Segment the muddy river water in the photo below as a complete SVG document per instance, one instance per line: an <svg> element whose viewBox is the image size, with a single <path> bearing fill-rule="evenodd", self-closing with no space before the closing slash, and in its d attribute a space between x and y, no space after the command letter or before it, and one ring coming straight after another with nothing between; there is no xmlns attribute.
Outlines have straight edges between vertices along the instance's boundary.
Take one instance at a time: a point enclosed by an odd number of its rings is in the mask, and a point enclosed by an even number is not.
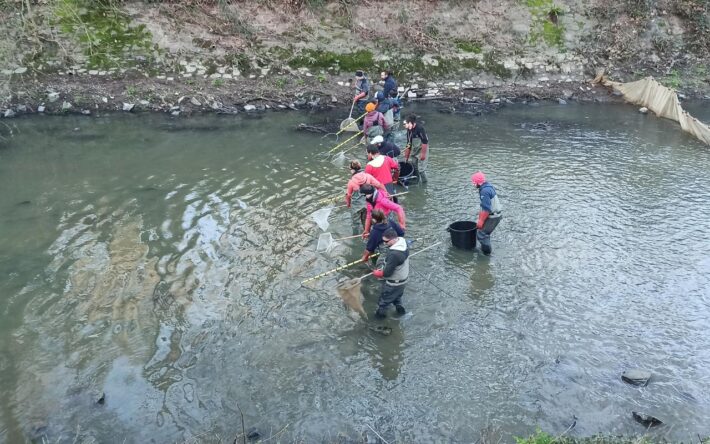
<svg viewBox="0 0 710 444"><path fill-rule="evenodd" d="M0 442L232 442L245 424L273 442L328 442L383 438L389 442L475 442L483 433L509 440L540 428L554 434L642 434L647 429L633 420L631 411L651 413L666 423L649 434L687 442L710 433L710 150L671 123L623 105L513 105L483 116L441 113L437 106L416 106L432 141L428 184L411 186L403 199L413 251L442 240L441 245L411 259L411 276L405 292L406 317L364 322L346 311L333 288L339 280L368 272L361 266L301 286L302 280L361 257L363 245L359 239L343 241L328 253L315 252L320 230L310 216L320 200L342 189L349 173L325 154L336 139L292 129L300 122L318 123L325 117L298 112L174 119L157 115L118 114L92 118L40 116L12 121L16 137L0 143ZM504 218L492 237L493 256L453 249L446 228L450 222L474 218L479 203L469 178L477 168L485 171L504 205ZM354 234L348 210L333 209L328 230L336 237ZM633 387L620 380L622 371L638 367L654 373L648 387ZM364 280L365 309L371 314L376 305L378 283ZM696 116L710 121L708 106L697 106ZM370 328L378 324L393 329L387 337Z"/></svg>

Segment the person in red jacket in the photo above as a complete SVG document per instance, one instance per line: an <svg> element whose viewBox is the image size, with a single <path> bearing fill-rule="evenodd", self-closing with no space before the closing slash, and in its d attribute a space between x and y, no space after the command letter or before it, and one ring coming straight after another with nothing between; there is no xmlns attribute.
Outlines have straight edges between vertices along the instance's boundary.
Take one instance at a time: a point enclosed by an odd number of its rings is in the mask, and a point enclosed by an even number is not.
<svg viewBox="0 0 710 444"><path fill-rule="evenodd" d="M371 185L362 185L359 192L365 196L366 208L366 218L364 230L362 235L363 239L368 237L372 221L372 211L375 209L380 209L388 217L391 211L396 213L401 228L406 230L406 218L404 210L401 206L393 202L385 195L376 189Z"/></svg>
<svg viewBox="0 0 710 444"><path fill-rule="evenodd" d="M390 196L396 193L393 177L393 169L395 172L395 178L398 178L399 172L399 163L390 157L380 154L379 149L376 145L372 144L367 147L368 157L368 162L365 169L365 173L372 175L376 179L385 187Z"/></svg>

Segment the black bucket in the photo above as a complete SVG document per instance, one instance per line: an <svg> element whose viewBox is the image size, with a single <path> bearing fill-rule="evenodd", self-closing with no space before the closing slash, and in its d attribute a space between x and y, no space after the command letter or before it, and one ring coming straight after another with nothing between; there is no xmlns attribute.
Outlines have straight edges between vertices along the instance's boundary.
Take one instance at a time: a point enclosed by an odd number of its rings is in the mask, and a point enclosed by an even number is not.
<svg viewBox="0 0 710 444"><path fill-rule="evenodd" d="M462 249L471 250L475 248L476 244L476 222L470 221L458 221L449 225L448 230L450 233L453 246Z"/></svg>
<svg viewBox="0 0 710 444"><path fill-rule="evenodd" d="M399 180L402 184L406 186L408 182L410 182L415 179L414 172L414 168L413 164L406 162L400 161L399 163L400 171L399 176Z"/></svg>

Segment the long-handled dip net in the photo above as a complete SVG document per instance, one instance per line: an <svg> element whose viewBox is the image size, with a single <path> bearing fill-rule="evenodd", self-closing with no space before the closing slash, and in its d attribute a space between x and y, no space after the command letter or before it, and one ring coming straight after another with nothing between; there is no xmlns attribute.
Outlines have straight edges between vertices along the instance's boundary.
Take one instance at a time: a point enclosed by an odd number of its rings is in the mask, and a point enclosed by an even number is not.
<svg viewBox="0 0 710 444"><path fill-rule="evenodd" d="M368 318L366 313L362 304L364 298L361 292L361 282L362 278L352 278L340 283L335 287L345 305L359 314L366 319Z"/></svg>

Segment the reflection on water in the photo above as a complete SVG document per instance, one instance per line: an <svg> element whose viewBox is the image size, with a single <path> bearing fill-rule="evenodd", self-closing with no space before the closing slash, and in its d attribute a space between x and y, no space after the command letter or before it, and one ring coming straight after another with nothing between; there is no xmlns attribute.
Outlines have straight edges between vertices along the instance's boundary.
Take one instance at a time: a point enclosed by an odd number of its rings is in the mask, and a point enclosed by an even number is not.
<svg viewBox="0 0 710 444"><path fill-rule="evenodd" d="M411 186L404 199L413 251L444 239L442 247L412 258L412 275L405 292L406 317L364 322L344 308L334 287L339 280L368 273L357 267L301 287L301 280L357 259L363 253L361 240L343 241L326 253L315 252L319 230L310 215L348 179L343 159L323 155L336 141L291 130L303 120L321 118L294 113L268 115L261 119L202 117L183 121L159 116L127 115L88 119L70 117L17 120L19 135L0 151L0 388L0 441L99 442L180 442L199 436L208 441L231 440L241 432L240 409L248 426L284 440L359 439L373 429L390 442L475 441L492 423L501 425L505 437L530 433L536 425L560 434L578 417L573 435L644 433L630 417L631 409L654 413L671 425L657 435L675 440L710 433L708 310L710 306L710 186L707 181L710 159L707 149L666 122L621 106L513 107L482 117L441 114L433 107L419 109L432 142L430 182ZM452 221L473 219L479 202L468 177L477 169L485 170L505 204L506 217L493 235L494 256L451 249L445 229ZM652 384L642 390L624 385L618 376L628 367L645 367L654 373ZM350 212L335 207L327 219L334 238L353 234ZM381 285L370 277L362 282L366 312L374 313Z"/></svg>

